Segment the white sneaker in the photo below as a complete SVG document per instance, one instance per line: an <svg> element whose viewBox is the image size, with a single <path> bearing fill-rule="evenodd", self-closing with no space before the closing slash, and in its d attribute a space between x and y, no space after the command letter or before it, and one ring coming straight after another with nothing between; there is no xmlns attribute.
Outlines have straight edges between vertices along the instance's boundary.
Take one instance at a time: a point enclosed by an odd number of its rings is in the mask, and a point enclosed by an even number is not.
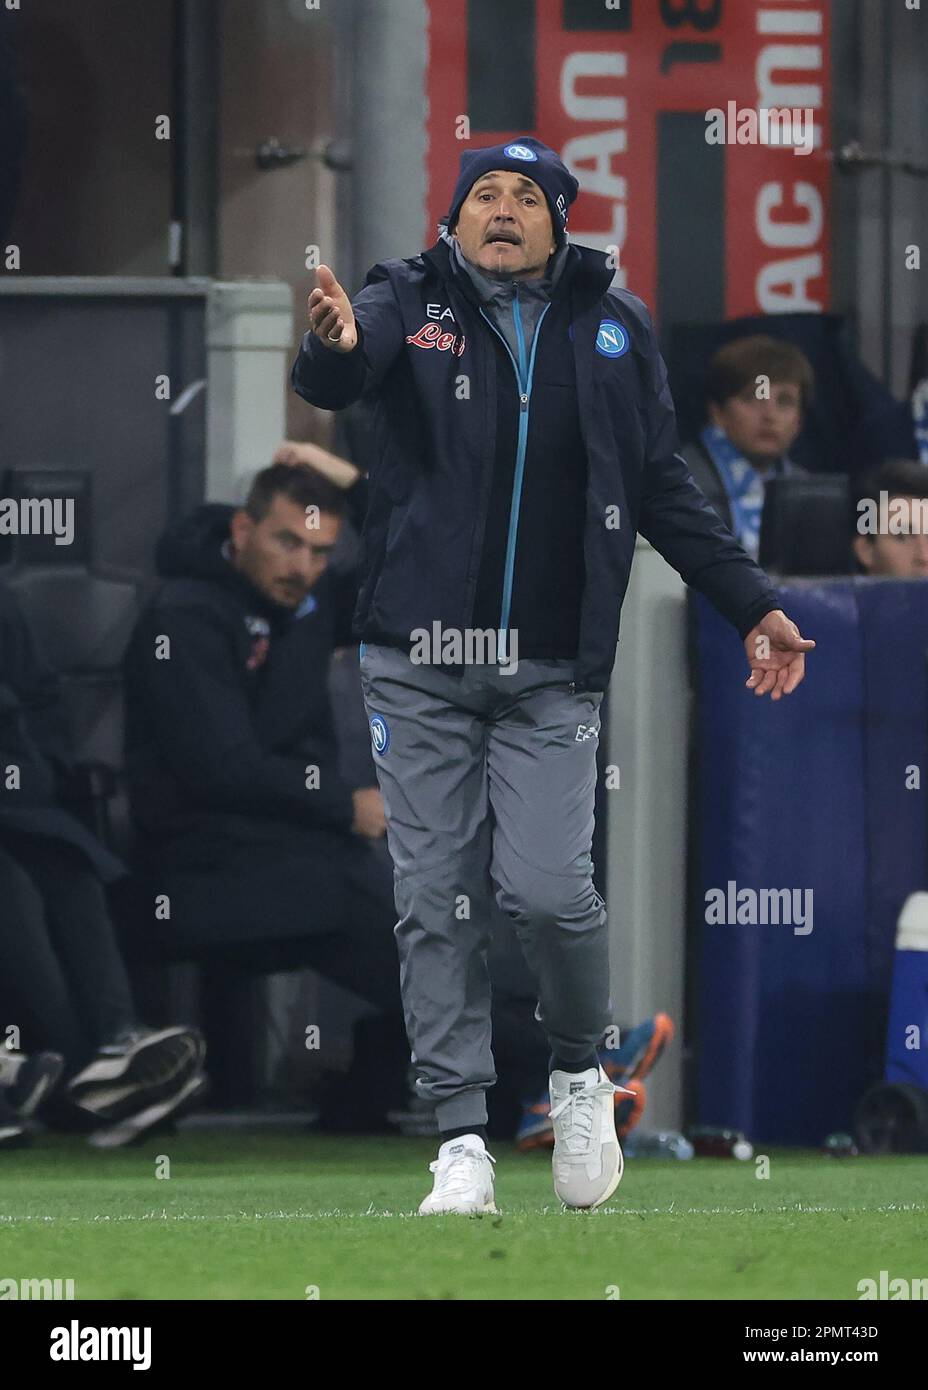
<svg viewBox="0 0 928 1390"><path fill-rule="evenodd" d="M618 1186L623 1170L623 1158L615 1127L613 1095L617 1089L600 1066L580 1073L571 1073L555 1070L549 1077L550 1111L555 1137L552 1165L556 1196L567 1206L574 1208L595 1208L605 1202Z"/></svg>
<svg viewBox="0 0 928 1390"><path fill-rule="evenodd" d="M421 1215L454 1213L471 1215L497 1212L494 1196L493 1156L489 1154L481 1137L475 1134L468 1134L447 1141L440 1146L437 1159L428 1166L435 1175L433 1190L422 1202L418 1210Z"/></svg>

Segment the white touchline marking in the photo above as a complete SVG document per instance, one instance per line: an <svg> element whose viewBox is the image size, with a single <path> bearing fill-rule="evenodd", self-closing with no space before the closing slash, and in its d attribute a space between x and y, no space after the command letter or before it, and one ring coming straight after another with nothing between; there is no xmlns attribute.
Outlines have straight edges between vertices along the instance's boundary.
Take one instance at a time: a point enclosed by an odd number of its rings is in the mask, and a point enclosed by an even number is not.
<svg viewBox="0 0 928 1390"><path fill-rule="evenodd" d="M198 1213L161 1211L141 1214L70 1216L0 1215L0 1223L10 1226L29 1223L112 1224L159 1221L172 1222L218 1222L276 1220L386 1219L419 1219L417 1210L401 1211L355 1211L333 1209L319 1212L241 1212L210 1215ZM618 1216L764 1216L788 1213L806 1215L824 1214L855 1215L898 1213L928 1213L928 1203L892 1203L873 1206L831 1207L800 1203L771 1207L742 1207L685 1208L667 1207L637 1208L607 1205L597 1209L592 1215L612 1214ZM527 1210L510 1207L500 1216L521 1217L559 1215L568 1209L549 1206Z"/></svg>

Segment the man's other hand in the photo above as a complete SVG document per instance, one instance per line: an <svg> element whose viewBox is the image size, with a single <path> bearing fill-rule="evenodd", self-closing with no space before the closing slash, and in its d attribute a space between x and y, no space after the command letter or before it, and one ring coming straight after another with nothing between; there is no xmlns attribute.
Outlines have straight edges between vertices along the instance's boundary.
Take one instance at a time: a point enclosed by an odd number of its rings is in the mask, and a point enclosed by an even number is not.
<svg viewBox="0 0 928 1390"><path fill-rule="evenodd" d="M308 298L309 322L310 330L328 349L344 353L350 352L357 344L358 338L353 311L347 295L334 276L330 268L322 264L316 269L317 285Z"/></svg>
<svg viewBox="0 0 928 1390"><path fill-rule="evenodd" d="M353 791L354 813L353 833L374 839L382 837L386 830L385 813L381 793L378 787L368 787Z"/></svg>
<svg viewBox="0 0 928 1390"><path fill-rule="evenodd" d="M312 442L284 441L277 449L272 458L272 464L282 463L290 466L308 464L327 477L338 486L346 489L352 487L362 475L359 469L349 461L338 456L321 446Z"/></svg>
<svg viewBox="0 0 928 1390"><path fill-rule="evenodd" d="M797 627L782 610L775 610L766 614L744 639L745 650L752 672L745 685L760 697L769 693L774 701L793 692L804 677L805 653L815 648L815 641L803 639Z"/></svg>

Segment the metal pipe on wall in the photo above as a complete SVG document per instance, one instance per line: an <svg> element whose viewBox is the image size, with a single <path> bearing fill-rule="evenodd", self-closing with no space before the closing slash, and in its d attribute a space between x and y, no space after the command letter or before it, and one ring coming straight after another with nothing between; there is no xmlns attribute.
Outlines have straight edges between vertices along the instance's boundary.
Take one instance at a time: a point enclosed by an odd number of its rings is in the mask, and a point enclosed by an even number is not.
<svg viewBox="0 0 928 1390"><path fill-rule="evenodd" d="M426 67L428 56L426 0L354 0L356 22L352 38L355 94L352 135L354 170L351 182L351 234L354 252L352 288L358 288L368 267L385 258L415 254L436 239L426 224ZM449 170L449 190L457 171Z"/></svg>
<svg viewBox="0 0 928 1390"><path fill-rule="evenodd" d="M218 123L218 60L219 28L216 0L174 0L172 15L171 78L174 118L172 176L172 274L215 276L218 272L218 237L217 233L219 136Z"/></svg>

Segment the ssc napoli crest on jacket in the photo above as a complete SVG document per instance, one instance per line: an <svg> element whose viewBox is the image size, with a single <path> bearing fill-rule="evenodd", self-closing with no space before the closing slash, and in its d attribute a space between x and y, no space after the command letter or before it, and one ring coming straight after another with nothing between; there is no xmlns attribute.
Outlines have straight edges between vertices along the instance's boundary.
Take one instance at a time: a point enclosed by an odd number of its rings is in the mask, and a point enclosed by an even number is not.
<svg viewBox="0 0 928 1390"><path fill-rule="evenodd" d="M622 356L629 350L630 342L627 332L617 321L610 319L603 319L598 327L596 339L596 351L602 355L614 358Z"/></svg>

